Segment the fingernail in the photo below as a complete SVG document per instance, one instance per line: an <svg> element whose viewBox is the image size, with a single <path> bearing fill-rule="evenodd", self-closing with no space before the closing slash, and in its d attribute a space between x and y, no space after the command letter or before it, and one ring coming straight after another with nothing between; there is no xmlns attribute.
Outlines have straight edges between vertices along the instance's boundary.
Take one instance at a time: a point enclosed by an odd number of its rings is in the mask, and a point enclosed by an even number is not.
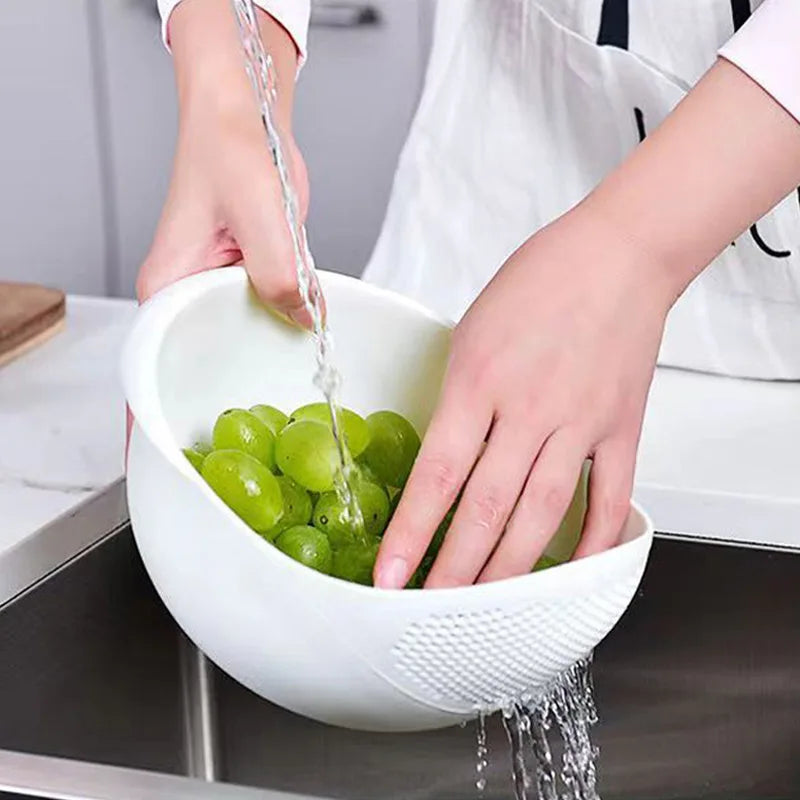
<svg viewBox="0 0 800 800"><path fill-rule="evenodd" d="M280 319L286 324L290 326L295 326L298 324L292 316L290 312L277 309L273 307L270 309L274 315Z"/></svg>
<svg viewBox="0 0 800 800"><path fill-rule="evenodd" d="M296 325L300 327L305 328L306 326L304 318L302 316L303 312L299 311L291 310L287 312L288 318Z"/></svg>
<svg viewBox="0 0 800 800"><path fill-rule="evenodd" d="M392 557L388 563L379 570L377 584L379 588L390 589L399 589L404 587L407 581L407 564L406 560L400 557Z"/></svg>

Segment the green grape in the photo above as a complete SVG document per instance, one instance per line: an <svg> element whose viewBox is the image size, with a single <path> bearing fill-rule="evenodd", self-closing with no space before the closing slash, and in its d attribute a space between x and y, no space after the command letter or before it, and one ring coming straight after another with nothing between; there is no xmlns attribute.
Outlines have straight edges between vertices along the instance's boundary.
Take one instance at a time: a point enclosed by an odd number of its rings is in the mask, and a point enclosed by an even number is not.
<svg viewBox="0 0 800 800"><path fill-rule="evenodd" d="M335 548L358 540L359 533L348 512L335 492L331 491L321 495L314 509L313 518L313 525L326 533ZM382 535L388 521L389 503L386 493L379 485L359 479L351 487L363 518L365 534L370 537L377 537Z"/></svg>
<svg viewBox="0 0 800 800"><path fill-rule="evenodd" d="M283 500L280 486L276 478L263 463L251 456L236 450L216 450L205 457L202 467L201 474L212 489L231 509L235 513L257 532L262 533L268 531L278 523L283 513Z"/></svg>
<svg viewBox="0 0 800 800"><path fill-rule="evenodd" d="M405 485L420 447L420 439L410 422L400 415L391 411L379 411L368 416L366 421L370 434L370 441L360 459L386 486L401 487Z"/></svg>
<svg viewBox="0 0 800 800"><path fill-rule="evenodd" d="M451 525L457 507L454 504L448 511L442 521L437 528L428 549L427 554L432 555L434 559L438 554L444 541L446 535Z"/></svg>
<svg viewBox="0 0 800 800"><path fill-rule="evenodd" d="M193 450L205 456L212 452L214 448L211 443L203 440L197 440L192 447Z"/></svg>
<svg viewBox="0 0 800 800"><path fill-rule="evenodd" d="M275 466L275 437L270 428L255 415L247 410L235 408L224 411L218 418L214 426L212 439L215 450L231 449L240 451L252 456L271 469Z"/></svg>
<svg viewBox="0 0 800 800"><path fill-rule="evenodd" d="M402 491L392 487L390 487L386 490L390 497L389 506L389 520L393 517L402 496Z"/></svg>
<svg viewBox="0 0 800 800"><path fill-rule="evenodd" d="M413 574L406 585L405 589L422 589L427 575L427 571L424 567L424 561Z"/></svg>
<svg viewBox="0 0 800 800"><path fill-rule="evenodd" d="M331 573L334 576L347 581L364 585L373 585L373 571L380 543L377 539L365 543L357 542L348 543L340 547L335 547L333 551L333 563Z"/></svg>
<svg viewBox="0 0 800 800"><path fill-rule="evenodd" d="M354 466L360 479L382 486L382 482L367 464L360 462ZM387 493L394 490L387 489Z"/></svg>
<svg viewBox="0 0 800 800"><path fill-rule="evenodd" d="M407 589L422 589L435 560L435 557L426 555L415 572L413 574L406 586Z"/></svg>
<svg viewBox="0 0 800 800"><path fill-rule="evenodd" d="M275 541L275 546L296 561L327 575L331 573L333 558L332 548L325 534L308 525L297 525L282 532Z"/></svg>
<svg viewBox="0 0 800 800"><path fill-rule="evenodd" d="M182 451L193 467L199 472L201 471L203 462L207 454L201 451L197 444L190 448L184 448Z"/></svg>
<svg viewBox="0 0 800 800"><path fill-rule="evenodd" d="M561 562L556 559L546 555L542 555L531 570L534 572L544 570L554 566L558 566Z"/></svg>
<svg viewBox="0 0 800 800"><path fill-rule="evenodd" d="M545 549L544 554L559 564L570 560L576 548L581 536L587 507L587 500L588 480L591 462L587 460L584 465L569 507L559 527Z"/></svg>
<svg viewBox="0 0 800 800"><path fill-rule="evenodd" d="M356 540L358 536L358 532L334 490L322 494L315 505L312 517L312 524L327 535L334 549Z"/></svg>
<svg viewBox="0 0 800 800"><path fill-rule="evenodd" d="M283 504L283 514L278 524L262 535L269 541L274 541L279 534L291 527L299 525L306 525L311 519L313 507L311 497L307 491L288 476L278 476L277 480L281 489Z"/></svg>
<svg viewBox="0 0 800 800"><path fill-rule="evenodd" d="M365 420L358 414L346 408L341 408L339 412L340 428L343 432L349 452L354 459L360 455L368 445L370 437L369 429ZM297 409L291 414L290 421L309 419L324 423L330 426L331 422L331 415L327 403L320 402L306 405Z"/></svg>
<svg viewBox="0 0 800 800"><path fill-rule="evenodd" d="M334 485L334 479L340 466L338 449L331 431L327 425L313 420L299 420L287 425L277 437L275 452L277 465L284 474L289 476L306 489L320 493L330 491Z"/></svg>
<svg viewBox="0 0 800 800"><path fill-rule="evenodd" d="M277 436L287 423L288 419L287 415L275 407L269 405L259 404L248 409L273 431L273 435Z"/></svg>

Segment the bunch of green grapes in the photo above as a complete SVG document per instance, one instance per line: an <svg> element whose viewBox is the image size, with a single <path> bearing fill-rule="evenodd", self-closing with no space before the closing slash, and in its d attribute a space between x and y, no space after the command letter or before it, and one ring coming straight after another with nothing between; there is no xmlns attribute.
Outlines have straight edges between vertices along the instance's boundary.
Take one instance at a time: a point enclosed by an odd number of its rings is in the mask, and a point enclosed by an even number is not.
<svg viewBox="0 0 800 800"><path fill-rule="evenodd" d="M182 451L215 493L256 533L298 562L321 572L349 581L370 586L378 549L420 448L420 437L411 423L400 414L385 409L363 417L348 408L340 409L339 426L355 466L349 485L362 514L363 526L358 528L333 487L340 461L327 404L321 402L300 407L289 415L270 405L228 409L216 419L210 441L197 443ZM407 587L422 588L456 511L456 502L440 524L421 563ZM543 569L568 559L570 552L543 556L533 569Z"/></svg>
<svg viewBox="0 0 800 800"><path fill-rule="evenodd" d="M371 586L373 569L379 545L420 448L420 438L410 421L392 411L378 411L365 418L346 407L340 411L339 424L355 466L350 483L364 523L358 529L333 487L340 464L328 406L321 402L300 407L289 415L270 405L225 410L216 420L210 442L198 442L183 452L213 490L256 533L302 564L342 579Z"/></svg>

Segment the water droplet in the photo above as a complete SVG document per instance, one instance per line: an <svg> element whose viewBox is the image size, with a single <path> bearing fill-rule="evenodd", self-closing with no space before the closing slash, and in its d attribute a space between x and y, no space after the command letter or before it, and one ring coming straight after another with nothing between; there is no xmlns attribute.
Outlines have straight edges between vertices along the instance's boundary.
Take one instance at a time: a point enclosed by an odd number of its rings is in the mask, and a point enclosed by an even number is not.
<svg viewBox="0 0 800 800"><path fill-rule="evenodd" d="M476 722L477 756L476 761L476 771L479 777L476 783L479 793L484 791L486 784L486 779L484 774L488 766L488 755L486 725L486 714L481 711L478 715Z"/></svg>

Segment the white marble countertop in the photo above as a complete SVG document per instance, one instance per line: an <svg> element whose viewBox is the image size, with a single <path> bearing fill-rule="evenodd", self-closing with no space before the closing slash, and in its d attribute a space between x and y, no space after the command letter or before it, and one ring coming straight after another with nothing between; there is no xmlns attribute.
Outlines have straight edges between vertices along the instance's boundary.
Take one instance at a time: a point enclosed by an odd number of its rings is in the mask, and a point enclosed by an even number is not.
<svg viewBox="0 0 800 800"><path fill-rule="evenodd" d="M669 369L658 369L651 390L639 452L635 495L652 518L658 531L693 535L721 540L800 549L800 382L771 382L739 380Z"/></svg>
<svg viewBox="0 0 800 800"><path fill-rule="evenodd" d="M670 370L658 370L653 386L640 449L635 496L653 517L657 530L757 544L800 548L800 384L741 381ZM121 344L136 307L132 301L69 297L66 330L47 343L0 370L0 553L123 476L124 402L117 371Z"/></svg>
<svg viewBox="0 0 800 800"><path fill-rule="evenodd" d="M123 395L118 375L119 351L137 305L132 301L71 297L67 299L66 328L52 339L0 369L0 545L1 552L122 476L125 420Z"/></svg>

